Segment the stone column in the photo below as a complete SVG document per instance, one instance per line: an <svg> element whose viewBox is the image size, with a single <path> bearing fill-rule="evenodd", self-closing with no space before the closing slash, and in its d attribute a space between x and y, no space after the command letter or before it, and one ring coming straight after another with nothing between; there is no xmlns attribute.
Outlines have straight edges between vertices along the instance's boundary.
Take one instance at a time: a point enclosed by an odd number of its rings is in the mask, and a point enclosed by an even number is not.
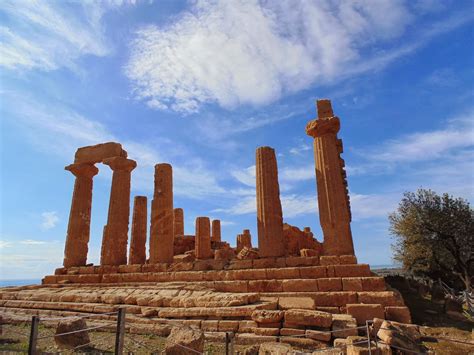
<svg viewBox="0 0 474 355"><path fill-rule="evenodd" d="M145 264L146 260L146 245L147 223L147 196L135 196L134 203L132 221L131 241L129 255L129 264Z"/></svg>
<svg viewBox="0 0 474 355"><path fill-rule="evenodd" d="M172 165L163 163L155 165L154 188L154 195L152 203L151 216L150 245L150 263L172 263L174 254L174 221L173 198Z"/></svg>
<svg viewBox="0 0 474 355"><path fill-rule="evenodd" d="M175 237L178 236L183 236L184 234L184 212L182 208L175 208L174 211L174 233Z"/></svg>
<svg viewBox="0 0 474 355"><path fill-rule="evenodd" d="M282 210L279 193L279 189L277 163L274 150L269 147L259 147L256 152L256 180L258 243L260 257L275 257L285 255L283 232L283 225Z"/></svg>
<svg viewBox="0 0 474 355"><path fill-rule="evenodd" d="M69 171L76 177L73 194L69 219L65 248L63 265L64 267L79 266L86 266L88 250L88 244L90 236L90 229L91 207L92 200L93 178L99 171L93 164L72 164L64 168Z"/></svg>
<svg viewBox="0 0 474 355"><path fill-rule="evenodd" d="M210 221L208 217L197 217L196 220L195 251L196 257L198 259L208 259L212 258L211 242L210 233Z"/></svg>
<svg viewBox="0 0 474 355"><path fill-rule="evenodd" d="M350 225L351 217L349 199L343 161L340 157L342 150L342 141L336 137L340 127L339 117L334 117L330 100L317 100L318 118L309 122L306 127L306 133L314 138L314 150L319 212L320 221L324 236L323 253L327 255L343 255L354 254L354 249Z"/></svg>
<svg viewBox="0 0 474 355"><path fill-rule="evenodd" d="M136 161L121 157L106 158L103 163L110 166L113 171L110 197L107 223L104 230L101 253L101 265L122 265L127 264L127 251L130 207L131 172L136 166Z"/></svg>
<svg viewBox="0 0 474 355"><path fill-rule="evenodd" d="M252 248L251 237L250 231L248 229L244 229L242 234L237 235L237 248L236 246L237 253L245 247L249 248L250 249Z"/></svg>
<svg viewBox="0 0 474 355"><path fill-rule="evenodd" d="M221 224L220 220L213 220L212 223L212 228L211 241L217 242L221 242Z"/></svg>

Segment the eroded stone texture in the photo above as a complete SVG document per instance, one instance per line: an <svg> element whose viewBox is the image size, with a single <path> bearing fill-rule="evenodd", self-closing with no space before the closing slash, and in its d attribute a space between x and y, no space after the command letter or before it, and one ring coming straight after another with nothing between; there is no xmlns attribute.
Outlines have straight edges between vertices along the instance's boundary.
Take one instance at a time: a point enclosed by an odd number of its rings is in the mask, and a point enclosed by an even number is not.
<svg viewBox="0 0 474 355"><path fill-rule="evenodd" d="M106 159L102 162L110 167L113 171L107 224L104 228L101 253L101 265L118 265L127 264L127 252L130 206L131 171L136 167L136 161L121 157L115 157Z"/></svg>
<svg viewBox="0 0 474 355"><path fill-rule="evenodd" d="M121 144L113 142L109 142L105 143L99 144L92 146L81 147L77 150L75 154L75 164L82 163L87 163L92 164L96 163L101 162L105 159L115 157L120 157L127 158L127 151L123 150Z"/></svg>
<svg viewBox="0 0 474 355"><path fill-rule="evenodd" d="M175 238L179 236L183 236L184 234L184 212L182 208L175 208L174 211L174 232Z"/></svg>
<svg viewBox="0 0 474 355"><path fill-rule="evenodd" d="M88 249L88 244L90 236L90 222L93 184L93 177L98 173L98 169L93 164L73 164L64 168L71 172L76 178L72 200L65 247L65 254L63 263L64 267L77 266L81 266L86 265Z"/></svg>
<svg viewBox="0 0 474 355"><path fill-rule="evenodd" d="M279 189L277 163L274 149L267 147L259 147L256 152L256 180L257 202L257 217L258 237L259 253L260 257L270 257L283 256L285 253L283 233L283 223L282 212Z"/></svg>
<svg viewBox="0 0 474 355"><path fill-rule="evenodd" d="M245 247L252 249L251 235L249 230L248 229L244 229L242 234L237 235L236 246L236 252L238 253Z"/></svg>
<svg viewBox="0 0 474 355"><path fill-rule="evenodd" d="M151 216L150 245L150 263L172 263L174 254L174 221L173 198L172 165L163 163L155 165L154 196L152 203Z"/></svg>
<svg viewBox="0 0 474 355"><path fill-rule="evenodd" d="M314 153L315 157L319 212L320 221L324 236L324 255L345 255L354 254L354 250L350 225L351 216L344 162L340 156L342 152L342 141L336 137L340 127L339 117L334 117L330 100L317 100L318 118L309 122L306 127L306 133L314 138Z"/></svg>
<svg viewBox="0 0 474 355"><path fill-rule="evenodd" d="M212 223L212 228L211 241L216 242L221 242L221 221L219 220L213 220Z"/></svg>
<svg viewBox="0 0 474 355"><path fill-rule="evenodd" d="M210 221L208 217L196 217L196 225L195 248L196 259L209 259L213 257L212 252L211 246L210 225Z"/></svg>
<svg viewBox="0 0 474 355"><path fill-rule="evenodd" d="M144 196L135 196L134 200L134 204L132 222L131 242L129 256L129 264L144 264L146 260L146 244L147 222L147 198Z"/></svg>
<svg viewBox="0 0 474 355"><path fill-rule="evenodd" d="M297 227L284 223L283 226L283 231L286 253L289 255L300 255L300 251L303 249L307 249L314 250L316 255L320 255L323 247L321 243L316 240L313 236L313 234L307 226L303 232Z"/></svg>

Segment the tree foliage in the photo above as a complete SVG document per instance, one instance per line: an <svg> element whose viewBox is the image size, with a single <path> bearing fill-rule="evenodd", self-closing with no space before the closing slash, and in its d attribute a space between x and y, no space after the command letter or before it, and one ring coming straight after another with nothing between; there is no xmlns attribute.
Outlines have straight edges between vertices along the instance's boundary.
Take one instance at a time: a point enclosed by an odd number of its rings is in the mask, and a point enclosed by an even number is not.
<svg viewBox="0 0 474 355"><path fill-rule="evenodd" d="M390 231L395 238L395 243L393 247L395 260L401 262L406 270L420 276L425 276L435 279L441 278L445 282L453 287L459 284L459 280L463 282L465 289L470 290L474 272L474 211L466 200L459 198L455 198L447 194L441 196L430 190L420 189L416 193L406 192L396 211L389 216L390 226Z"/></svg>

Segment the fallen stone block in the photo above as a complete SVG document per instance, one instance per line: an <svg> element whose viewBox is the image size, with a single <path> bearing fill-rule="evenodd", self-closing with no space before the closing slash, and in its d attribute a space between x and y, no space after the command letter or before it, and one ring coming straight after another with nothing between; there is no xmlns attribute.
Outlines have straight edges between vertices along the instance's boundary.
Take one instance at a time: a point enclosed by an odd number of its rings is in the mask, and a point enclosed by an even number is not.
<svg viewBox="0 0 474 355"><path fill-rule="evenodd" d="M331 340L331 332L327 332L315 330L311 330L307 329L305 335L306 333L306 337L312 339L321 341L328 342Z"/></svg>
<svg viewBox="0 0 474 355"><path fill-rule="evenodd" d="M169 335L166 340L165 347L165 353L168 355L185 355L191 353L189 352L203 353L204 347L204 333L199 330L188 327L173 327Z"/></svg>
<svg viewBox="0 0 474 355"><path fill-rule="evenodd" d="M267 343L262 343L259 348L259 355L276 355L274 354L282 355L291 354L292 352L292 348L290 345L282 343L272 342L265 342Z"/></svg>
<svg viewBox="0 0 474 355"><path fill-rule="evenodd" d="M275 310L276 311L268 310L256 310L254 311L253 311L251 316L252 320L260 324L261 323L275 323L279 322L283 319L284 313L283 311L279 311Z"/></svg>
<svg viewBox="0 0 474 355"><path fill-rule="evenodd" d="M332 314L313 310L286 310L284 318L285 322L298 324L299 325L309 326L324 327L331 328L332 320Z"/></svg>
<svg viewBox="0 0 474 355"><path fill-rule="evenodd" d="M62 349L73 349L79 346L85 345L91 342L90 340L88 332L84 330L88 328L85 320L81 318L72 318L59 322L56 330L54 338L56 346ZM71 332L76 332L71 334L63 334L65 333L69 333Z"/></svg>

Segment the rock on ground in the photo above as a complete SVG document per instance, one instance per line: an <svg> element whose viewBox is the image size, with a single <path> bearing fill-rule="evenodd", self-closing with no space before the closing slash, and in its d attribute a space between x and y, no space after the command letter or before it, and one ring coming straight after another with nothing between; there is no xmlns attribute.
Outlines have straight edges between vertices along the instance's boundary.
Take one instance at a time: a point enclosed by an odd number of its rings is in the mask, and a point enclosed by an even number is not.
<svg viewBox="0 0 474 355"><path fill-rule="evenodd" d="M90 343L89 335L87 331L81 331L88 328L85 320L81 318L72 318L59 322L57 327L54 339L56 344L59 348L66 349L72 349ZM76 333L58 336L58 334L68 333L74 331L79 331Z"/></svg>
<svg viewBox="0 0 474 355"><path fill-rule="evenodd" d="M181 355L192 354L193 350L197 352L202 353L204 349L204 333L197 329L186 327L173 327L171 332L166 341L165 348L165 353L168 355Z"/></svg>
<svg viewBox="0 0 474 355"><path fill-rule="evenodd" d="M282 343L273 342L269 342L267 343L263 343L260 345L258 354L261 355L282 355L291 354L292 352L292 348L290 345Z"/></svg>

